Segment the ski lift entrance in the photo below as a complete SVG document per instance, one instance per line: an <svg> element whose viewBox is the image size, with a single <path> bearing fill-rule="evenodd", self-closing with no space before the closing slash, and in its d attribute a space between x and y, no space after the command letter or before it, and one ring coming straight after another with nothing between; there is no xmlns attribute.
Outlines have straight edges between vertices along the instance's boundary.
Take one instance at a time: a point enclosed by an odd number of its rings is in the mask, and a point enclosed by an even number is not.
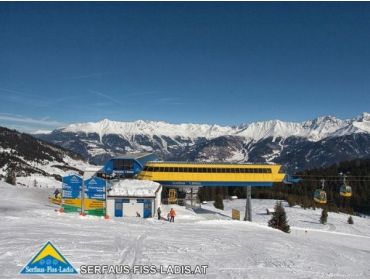
<svg viewBox="0 0 370 280"><path fill-rule="evenodd" d="M323 178L321 181L322 184L321 189L316 189L314 193L314 201L321 204L326 204L327 202L327 196L325 190L324 192L325 181Z"/></svg>

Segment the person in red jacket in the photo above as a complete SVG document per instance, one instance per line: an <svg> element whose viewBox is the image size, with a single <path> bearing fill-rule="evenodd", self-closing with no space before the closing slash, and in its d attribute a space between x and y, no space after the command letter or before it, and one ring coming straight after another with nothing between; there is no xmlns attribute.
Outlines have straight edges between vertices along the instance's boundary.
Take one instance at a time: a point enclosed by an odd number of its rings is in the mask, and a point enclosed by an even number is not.
<svg viewBox="0 0 370 280"><path fill-rule="evenodd" d="M171 207L170 214L170 222L174 222L174 217L175 219L176 214L175 210L172 208Z"/></svg>

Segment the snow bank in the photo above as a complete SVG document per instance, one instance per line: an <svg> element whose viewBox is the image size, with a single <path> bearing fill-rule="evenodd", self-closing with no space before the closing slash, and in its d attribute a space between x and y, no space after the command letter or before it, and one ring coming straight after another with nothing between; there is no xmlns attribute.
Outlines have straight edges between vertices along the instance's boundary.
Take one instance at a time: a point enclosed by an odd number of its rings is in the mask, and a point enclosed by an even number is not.
<svg viewBox="0 0 370 280"><path fill-rule="evenodd" d="M151 197L155 196L155 192L159 189L160 184L155 182L143 180L137 180L133 179L131 180L122 180L112 183L111 190L109 191L109 195L112 196L134 196L147 197Z"/></svg>

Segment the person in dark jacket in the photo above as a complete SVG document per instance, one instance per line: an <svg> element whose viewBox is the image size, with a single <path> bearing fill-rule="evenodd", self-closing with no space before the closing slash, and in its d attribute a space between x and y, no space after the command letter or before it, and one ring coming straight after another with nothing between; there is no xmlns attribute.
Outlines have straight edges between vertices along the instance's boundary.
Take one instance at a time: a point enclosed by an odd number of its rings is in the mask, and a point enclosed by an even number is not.
<svg viewBox="0 0 370 280"><path fill-rule="evenodd" d="M158 216L158 220L161 220L161 211L160 207L158 207L157 212Z"/></svg>
<svg viewBox="0 0 370 280"><path fill-rule="evenodd" d="M59 189L56 189L54 192L55 199L56 197L57 199L60 193Z"/></svg>

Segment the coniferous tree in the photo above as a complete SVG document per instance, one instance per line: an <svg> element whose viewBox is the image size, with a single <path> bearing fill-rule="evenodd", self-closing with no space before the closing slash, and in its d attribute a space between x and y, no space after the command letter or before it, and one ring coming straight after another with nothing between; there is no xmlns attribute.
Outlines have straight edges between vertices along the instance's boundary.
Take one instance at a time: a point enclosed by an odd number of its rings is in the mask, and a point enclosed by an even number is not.
<svg viewBox="0 0 370 280"><path fill-rule="evenodd" d="M347 219L348 223L349 224L354 224L352 216L349 216L348 221Z"/></svg>
<svg viewBox="0 0 370 280"><path fill-rule="evenodd" d="M224 210L223 199L222 195L219 192L216 196L215 202L214 203L214 207L219 209Z"/></svg>
<svg viewBox="0 0 370 280"><path fill-rule="evenodd" d="M272 217L268 223L268 226L278 229L284 232L289 233L290 231L290 226L288 225L288 221L286 215L284 207L283 207L281 202L277 202L274 209L275 211Z"/></svg>
<svg viewBox="0 0 370 280"><path fill-rule="evenodd" d="M16 185L16 177L15 173L14 166L10 166L7 171L7 173L6 180L5 180L8 184L15 185Z"/></svg>
<svg viewBox="0 0 370 280"><path fill-rule="evenodd" d="M325 224L327 223L328 213L326 208L325 207L322 211L321 217L320 218L320 222L321 224Z"/></svg>
<svg viewBox="0 0 370 280"><path fill-rule="evenodd" d="M289 207L292 207L296 205L297 204L294 198L289 196L288 195L287 199L286 199L289 205Z"/></svg>

